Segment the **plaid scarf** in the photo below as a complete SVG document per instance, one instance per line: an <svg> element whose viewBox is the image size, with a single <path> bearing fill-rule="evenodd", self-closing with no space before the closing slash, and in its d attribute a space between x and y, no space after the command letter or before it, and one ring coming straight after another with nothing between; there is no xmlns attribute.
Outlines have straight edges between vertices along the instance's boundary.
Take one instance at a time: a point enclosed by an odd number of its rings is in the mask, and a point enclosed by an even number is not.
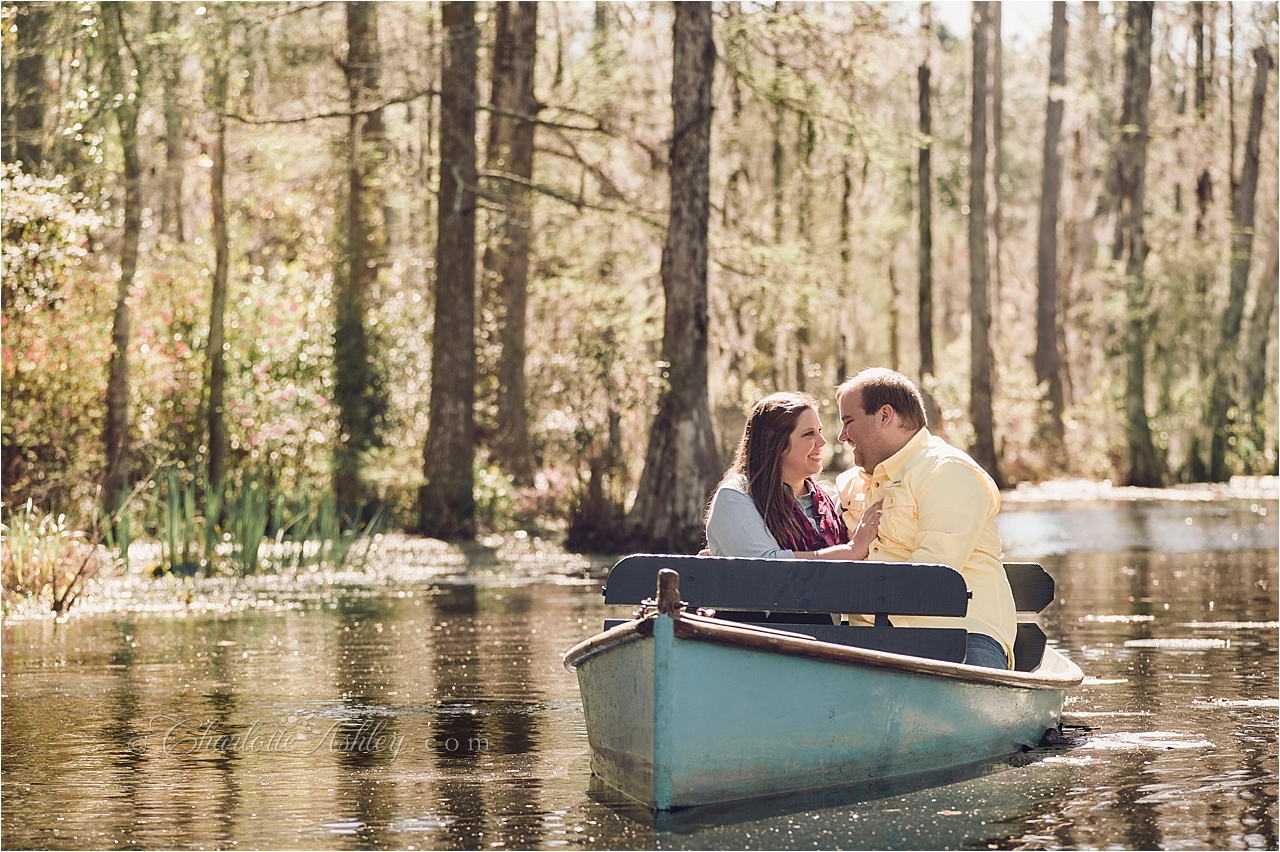
<svg viewBox="0 0 1280 852"><path fill-rule="evenodd" d="M793 517L802 534L799 540L788 530L783 529L777 537L782 548L794 551L814 551L830 546L848 542L848 532L841 518L840 511L834 500L810 477L809 481L813 497L818 526L816 530L813 523L805 513L798 499L793 503Z"/></svg>

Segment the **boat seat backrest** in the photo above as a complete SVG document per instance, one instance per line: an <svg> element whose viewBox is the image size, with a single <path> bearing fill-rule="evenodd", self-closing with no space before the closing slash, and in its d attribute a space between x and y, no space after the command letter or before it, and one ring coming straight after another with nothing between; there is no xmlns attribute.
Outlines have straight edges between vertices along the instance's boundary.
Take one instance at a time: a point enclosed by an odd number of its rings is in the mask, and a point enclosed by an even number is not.
<svg viewBox="0 0 1280 852"><path fill-rule="evenodd" d="M1041 565L1034 563L1003 563L1013 593L1016 611L1022 616L1041 612L1055 599L1055 581ZM1031 621L1019 621L1014 645L1015 671L1032 671L1040 664L1047 642L1047 638L1039 625Z"/></svg>
<svg viewBox="0 0 1280 852"><path fill-rule="evenodd" d="M965 655L966 635L962 628L892 628L891 616L902 615L957 617L966 614L970 595L961 574L948 566L934 564L731 558L704 556L637 554L621 559L612 569L603 592L607 604L635 606L655 595L657 572L667 567L680 573L680 596L689 609L715 609L718 617L740 622L766 623L791 632L803 633L823 641L961 663ZM1005 563L1018 611L1039 612L1053 599L1053 579L1035 563ZM1039 664L1046 637L1036 624L1020 623L1015 648L1015 669L1030 670ZM875 615L875 627L845 626L834 623L832 614L849 613ZM607 619L606 628L624 620Z"/></svg>

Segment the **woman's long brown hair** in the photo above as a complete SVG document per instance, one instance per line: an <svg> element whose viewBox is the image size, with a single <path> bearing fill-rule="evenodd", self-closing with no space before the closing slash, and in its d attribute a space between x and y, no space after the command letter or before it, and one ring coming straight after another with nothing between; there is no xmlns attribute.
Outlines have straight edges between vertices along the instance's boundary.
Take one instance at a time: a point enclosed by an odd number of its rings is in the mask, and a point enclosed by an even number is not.
<svg viewBox="0 0 1280 852"><path fill-rule="evenodd" d="M724 480L740 475L746 479L747 489L771 534L779 541L786 540L785 530L793 540L802 540L802 533L798 526L793 508L796 497L790 486L782 481L782 458L789 449L790 437L800 417L807 408L818 412L818 401L807 393L781 392L764 397L752 408L736 451L734 461Z"/></svg>

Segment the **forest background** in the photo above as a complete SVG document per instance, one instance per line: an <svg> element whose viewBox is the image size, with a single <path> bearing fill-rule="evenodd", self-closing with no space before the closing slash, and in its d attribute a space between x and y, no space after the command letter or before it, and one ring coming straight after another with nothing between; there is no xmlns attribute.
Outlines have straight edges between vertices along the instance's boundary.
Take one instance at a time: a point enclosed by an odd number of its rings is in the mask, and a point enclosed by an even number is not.
<svg viewBox="0 0 1280 852"><path fill-rule="evenodd" d="M1065 476L1152 486L1277 471L1277 4L1268 3L902 3L3 3L3 469L6 590L52 593L55 609L68 605L100 542L126 558L131 538L159 537L169 570L259 570L259 542L299 542L293 560L339 558L352 540L389 526L454 540L485 532L561 530L575 549L697 548L704 503L730 458L750 404L772 390L803 389L820 397L829 436L838 431L833 386L867 365L895 367L921 381L935 432L971 451L1004 486ZM830 467L844 469L848 453L833 443Z"/></svg>

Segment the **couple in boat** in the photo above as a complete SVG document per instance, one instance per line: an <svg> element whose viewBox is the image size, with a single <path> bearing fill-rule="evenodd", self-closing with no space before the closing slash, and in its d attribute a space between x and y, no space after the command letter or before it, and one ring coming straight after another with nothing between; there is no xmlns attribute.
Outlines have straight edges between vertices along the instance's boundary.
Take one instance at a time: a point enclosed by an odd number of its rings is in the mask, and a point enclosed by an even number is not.
<svg viewBox="0 0 1280 852"><path fill-rule="evenodd" d="M873 367L842 383L835 393L841 421L839 440L851 447L855 466L837 476L834 499L818 483L825 445L817 400L805 393L775 393L759 401L750 412L733 463L715 492L706 517L707 542L711 555L759 558L843 559L945 564L961 572L972 595L967 616L961 619L896 616L895 626L964 627L969 633L965 664L1010 669L1016 629L1015 603L1004 569L996 519L1001 496L990 476L966 454L929 433L922 396L912 380L894 371Z"/></svg>

